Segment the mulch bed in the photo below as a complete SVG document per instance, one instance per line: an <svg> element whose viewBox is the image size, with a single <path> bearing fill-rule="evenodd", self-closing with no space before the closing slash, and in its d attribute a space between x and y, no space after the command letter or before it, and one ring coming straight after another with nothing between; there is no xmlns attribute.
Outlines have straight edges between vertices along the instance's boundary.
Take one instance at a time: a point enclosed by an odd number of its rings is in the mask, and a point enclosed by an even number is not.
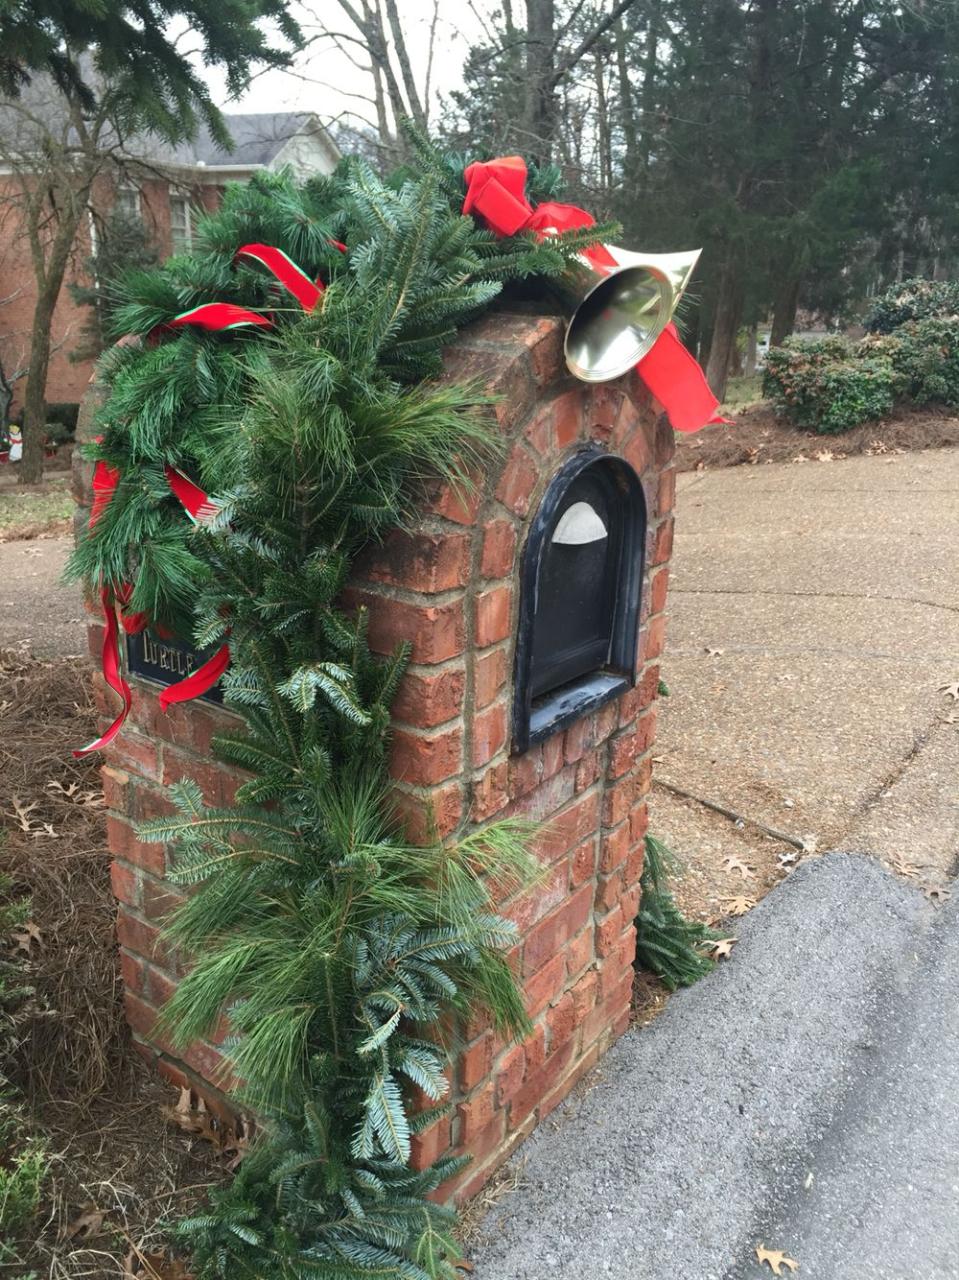
<svg viewBox="0 0 959 1280"><path fill-rule="evenodd" d="M155 1077L133 1050L124 1017L98 760L74 760L70 749L94 736L96 721L86 660L42 661L0 650L0 871L12 879L12 895L31 899L30 925L9 944L34 992L18 1022L19 1045L11 1062L0 1063L21 1097L27 1131L36 1134L48 1154L50 1168L41 1209L24 1240L3 1242L18 1251L19 1263L0 1262L0 1275L69 1278L162 1274L126 1259L162 1253L162 1221L188 1212L225 1173L207 1144L189 1141L166 1121L161 1109L177 1100L170 1088Z"/></svg>
<svg viewBox="0 0 959 1280"><path fill-rule="evenodd" d="M949 411L931 408L898 410L895 415L874 424L867 424L840 435L820 435L798 429L777 418L769 403L761 402L746 407L733 417L731 424L710 426L695 434L676 434L676 463L679 471L703 470L746 464L789 463L801 459L815 461L820 453L830 454L832 460L859 455L871 455L959 445L959 417Z"/></svg>

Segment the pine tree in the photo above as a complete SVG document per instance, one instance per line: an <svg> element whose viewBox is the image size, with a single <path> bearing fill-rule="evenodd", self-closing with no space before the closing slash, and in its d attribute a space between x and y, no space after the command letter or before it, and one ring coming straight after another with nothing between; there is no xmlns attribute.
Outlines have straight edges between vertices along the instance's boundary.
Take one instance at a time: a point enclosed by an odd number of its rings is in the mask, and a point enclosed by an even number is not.
<svg viewBox="0 0 959 1280"><path fill-rule="evenodd" d="M83 272L90 284L69 283L68 288L74 303L91 308L81 331L79 344L70 354L71 361L85 361L99 357L106 344L105 335L109 328L112 313L117 301L116 292L118 280L135 267L151 267L157 262L158 256L141 217L115 207L99 226L95 250L83 263Z"/></svg>

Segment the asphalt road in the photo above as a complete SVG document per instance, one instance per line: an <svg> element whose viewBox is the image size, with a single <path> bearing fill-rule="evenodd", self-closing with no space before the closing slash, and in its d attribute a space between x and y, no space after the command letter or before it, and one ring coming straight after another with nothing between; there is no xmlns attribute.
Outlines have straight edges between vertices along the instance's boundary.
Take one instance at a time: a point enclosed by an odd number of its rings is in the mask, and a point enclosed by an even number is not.
<svg viewBox="0 0 959 1280"><path fill-rule="evenodd" d="M800 1280L936 1280L959 1276L959 898L939 907L865 857L832 854L802 866L743 921L732 959L695 987L676 996L652 1027L628 1033L587 1082L522 1148L523 1184L496 1207L484 1223L484 1243L474 1251L477 1280L750 1280L773 1273L755 1261L756 1245L782 1251L798 1263Z"/></svg>

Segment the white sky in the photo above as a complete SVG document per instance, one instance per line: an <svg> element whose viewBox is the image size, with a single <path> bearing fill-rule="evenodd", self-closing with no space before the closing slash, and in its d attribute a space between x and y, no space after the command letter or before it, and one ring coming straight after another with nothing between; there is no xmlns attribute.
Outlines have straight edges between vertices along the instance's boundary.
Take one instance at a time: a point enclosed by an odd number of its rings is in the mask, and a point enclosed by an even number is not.
<svg viewBox="0 0 959 1280"><path fill-rule="evenodd" d="M368 62L360 45L344 39L339 50L333 40L322 37L317 12L323 12L323 27L342 35L356 36L355 30L335 0L314 0L313 4L295 0L290 9L301 25L307 38L318 36L297 58L289 71L270 71L259 75L241 98L227 103L222 75L207 70L207 78L215 88L215 100L228 110L254 112L290 110L313 110L326 121L344 113L375 123L369 77L351 63L346 50L362 65ZM494 0L438 0L436 32L430 91L431 107L435 113L438 96L460 86L463 62L469 45L482 39L484 18L495 8ZM434 0L399 0L399 8L413 67L422 95L426 77L430 30L434 12Z"/></svg>

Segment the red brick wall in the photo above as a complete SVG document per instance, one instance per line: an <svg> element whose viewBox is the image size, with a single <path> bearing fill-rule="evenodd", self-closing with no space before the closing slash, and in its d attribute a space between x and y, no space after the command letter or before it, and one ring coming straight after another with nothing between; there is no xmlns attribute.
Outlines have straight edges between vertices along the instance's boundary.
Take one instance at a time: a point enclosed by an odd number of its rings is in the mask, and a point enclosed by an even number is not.
<svg viewBox="0 0 959 1280"><path fill-rule="evenodd" d="M453 836L495 817L521 813L545 824L536 849L549 870L546 885L501 904L520 929L513 958L535 1029L521 1046L505 1045L481 1017L466 1028L451 1082L456 1111L417 1138L417 1159L429 1161L449 1148L470 1153L474 1160L450 1190L461 1200L475 1193L496 1167L558 1103L627 1025L659 669L663 641L674 484L672 433L635 377L592 388L569 379L562 365L562 324L555 319L495 315L471 327L447 356L449 378L479 378L500 397L495 410L504 445L503 460L478 479L476 491L465 497L434 485L415 530L395 533L359 562L346 602L369 606L371 643L384 654L404 639L412 644L412 662L396 703L391 767L398 806L415 838ZM520 556L528 525L546 485L572 451L592 440L629 459L641 477L650 516L642 609L637 687L520 756L510 755L509 737ZM225 713L204 704L187 704L160 715L151 687L135 681L136 707L104 770L128 1007L135 1037L163 1070L177 1078L182 1066L208 1080L220 1057L214 1045L197 1045L178 1060L153 1034L153 1022L177 975L176 962L158 942L158 924L175 896L164 882L164 851L135 841L131 823L167 809L161 785L185 774L197 778L210 798L229 800L236 779L208 758L209 738ZM93 622L90 645L98 653L98 626Z"/></svg>
<svg viewBox="0 0 959 1280"><path fill-rule="evenodd" d="M0 297L12 299L0 306L0 355L8 372L26 361L36 300L36 289L28 244L23 233L21 204L15 179L0 176ZM47 402L77 402L83 397L93 371L93 361L71 362L70 353L82 343L82 331L90 310L74 303L68 287L70 283L88 283L82 267L90 252L89 227L85 220L80 227L51 328L54 351L51 357L46 393ZM138 183L141 193L141 213L148 233L162 259L172 252L170 233L170 183L164 179L150 178ZM222 195L221 185L190 185L182 189L197 207L216 208ZM113 183L105 179L94 191L94 205L105 213L113 204ZM25 381L19 381L15 388L14 409L22 404Z"/></svg>

